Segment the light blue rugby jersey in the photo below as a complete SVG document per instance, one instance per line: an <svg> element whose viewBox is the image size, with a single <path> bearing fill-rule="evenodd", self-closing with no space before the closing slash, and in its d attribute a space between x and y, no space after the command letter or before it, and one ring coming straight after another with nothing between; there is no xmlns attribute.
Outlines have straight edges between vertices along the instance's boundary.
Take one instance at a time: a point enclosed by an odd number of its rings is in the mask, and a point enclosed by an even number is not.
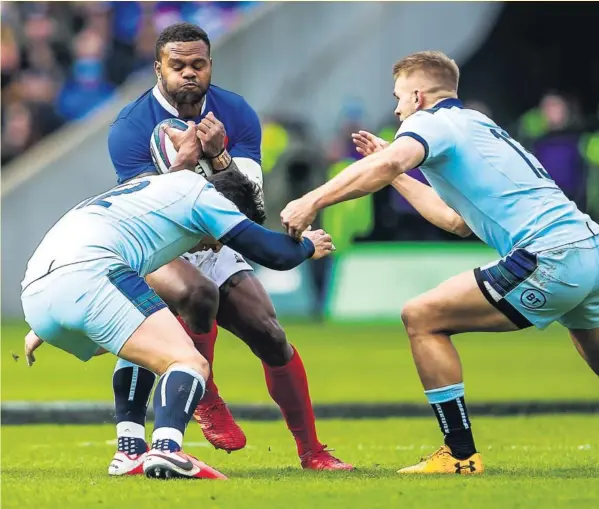
<svg viewBox="0 0 599 509"><path fill-rule="evenodd" d="M62 266L106 258L114 258L130 266L143 277L191 249L205 236L209 235L219 239L247 217L200 175L190 171L180 171L174 173L137 179L116 187L107 192L84 201L65 214L46 235L28 263L23 288L33 281Z"/></svg>
<svg viewBox="0 0 599 509"><path fill-rule="evenodd" d="M461 215L472 231L483 241L497 250L502 257L518 246L537 252L585 239L599 234L599 226L577 208L551 179L538 160L488 117L474 110L464 109L459 99L445 99L429 110L420 111L410 116L402 124L395 138L409 136L421 142L425 148L425 159L419 167L429 182L445 203Z"/></svg>

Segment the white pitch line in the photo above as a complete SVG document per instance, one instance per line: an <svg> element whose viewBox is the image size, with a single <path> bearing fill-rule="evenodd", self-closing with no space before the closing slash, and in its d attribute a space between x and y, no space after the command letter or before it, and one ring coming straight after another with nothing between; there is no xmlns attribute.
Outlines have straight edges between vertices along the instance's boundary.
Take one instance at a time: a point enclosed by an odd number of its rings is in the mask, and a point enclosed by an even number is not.
<svg viewBox="0 0 599 509"><path fill-rule="evenodd" d="M114 446L118 444L116 439L111 440L90 442L81 442L76 445L79 447L86 447L109 446ZM206 442L184 442L184 447L192 447L211 448L213 447L210 443ZM52 444L34 444L33 447L44 447L49 446ZM256 449L256 446L246 445L245 449Z"/></svg>
<svg viewBox="0 0 599 509"><path fill-rule="evenodd" d="M531 444L508 444L496 445L491 444L483 447L481 450L486 450L503 451L507 450L516 451L534 451L538 452L565 451L586 451L595 450L598 446L590 444L586 444L567 446L542 446ZM394 446L384 446L357 444L353 445L359 450L378 450L412 451L416 450L425 451L429 450L433 452L439 445L419 444L402 444ZM86 447L113 446L117 445L117 440L80 442L76 444L79 447ZM212 445L204 441L195 441L193 442L184 442L185 447L196 448L212 448ZM44 444L30 444L29 447L39 448L50 447L55 447L55 444L46 443ZM260 448L253 445L246 445L245 449L252 450L256 450Z"/></svg>

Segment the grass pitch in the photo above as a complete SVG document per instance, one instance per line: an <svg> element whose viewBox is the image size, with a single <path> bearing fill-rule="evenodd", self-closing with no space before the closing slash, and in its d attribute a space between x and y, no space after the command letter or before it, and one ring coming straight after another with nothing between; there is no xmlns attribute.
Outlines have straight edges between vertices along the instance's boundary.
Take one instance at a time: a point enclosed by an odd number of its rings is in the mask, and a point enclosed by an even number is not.
<svg viewBox="0 0 599 509"><path fill-rule="evenodd" d="M318 403L370 402L395 402L426 403L402 325L340 325L298 324L285 326L289 340L297 346L308 372L312 397ZM533 330L502 334L468 334L457 336L454 341L463 357L467 401L595 400L599 398L599 384L597 378L577 354L563 328L556 326L544 332ZM28 329L22 323L2 326L2 401L49 401L112 401L112 375L116 359L109 354L83 363L57 349L44 345L36 352L37 362L31 369L26 366L23 351L23 338ZM215 379L225 400L231 403L270 403L260 363L242 342L221 329L215 354Z"/></svg>
<svg viewBox="0 0 599 509"><path fill-rule="evenodd" d="M268 508L387 509L391 507L418 508L460 507L494 509L547 507L552 509L594 507L599 499L599 448L596 417L572 416L521 418L476 418L473 428L488 471L481 477L400 477L394 472L400 467L414 462L440 444L440 434L433 416L428 419L404 419L344 421L322 421L318 423L321 437L336 449L336 454L360 468L352 473L321 473L300 471L291 438L282 422L241 423L248 436L248 448L230 455L207 446L196 423L191 423L186 438L189 451L227 474L230 481L160 481L143 478L108 478L107 467L115 448L113 426L27 426L2 428L2 509L54 509L154 507L182 507L263 509Z"/></svg>
<svg viewBox="0 0 599 509"><path fill-rule="evenodd" d="M303 472L300 468L293 441L283 422L242 422L248 438L248 448L230 455L209 447L196 424L191 422L186 438L186 449L231 477L229 482L160 481L141 478L109 479L106 469L115 449L113 426L3 426L2 431L2 507L20 509L138 508L182 507L262 509L266 508L363 509L466 507L491 509L596 507L599 496L599 441L596 416L551 416L528 418L474 418L476 442L488 469L482 477L407 478L396 475L396 469L413 463L439 446L442 440L432 413L429 419L325 420L317 422L320 438L335 448L338 456L360 468L352 473ZM425 402L402 326L327 326L315 325L287 325L288 336L301 352L310 380L314 402ZM598 400L599 382L576 353L563 329L555 327L544 333L530 330L507 334L469 334L455 339L464 362L467 401ZM2 401L112 400L111 379L115 360L108 355L83 363L47 345L40 349L35 367L27 369L22 352L25 325L2 326ZM260 364L240 341L221 331L216 350L215 378L226 401L237 403L270 402Z"/></svg>

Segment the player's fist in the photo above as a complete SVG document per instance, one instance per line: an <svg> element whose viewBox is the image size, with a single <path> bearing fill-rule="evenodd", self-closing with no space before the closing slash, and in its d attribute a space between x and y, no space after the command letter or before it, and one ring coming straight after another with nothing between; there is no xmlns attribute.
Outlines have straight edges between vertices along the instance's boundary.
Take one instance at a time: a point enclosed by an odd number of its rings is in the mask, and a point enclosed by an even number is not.
<svg viewBox="0 0 599 509"><path fill-rule="evenodd" d="M367 131L361 130L356 133L352 133L352 140L356 146L356 150L362 155L367 156L380 151L387 147L389 143L382 139Z"/></svg>
<svg viewBox="0 0 599 509"><path fill-rule="evenodd" d="M309 225L313 223L317 213L317 209L313 204L308 195L305 196L297 200L292 201L285 207L281 213L281 220L282 224L289 235L299 240L302 236L302 233L305 232Z"/></svg>
<svg viewBox="0 0 599 509"><path fill-rule="evenodd" d="M331 236L321 229L314 231L308 229L302 233L302 238L307 238L314 244L315 252L311 258L316 260L330 255L335 249L334 245L333 245Z"/></svg>
<svg viewBox="0 0 599 509"><path fill-rule="evenodd" d="M223 123L216 118L212 112L209 112L203 120L197 125L196 134L201 144L202 149L205 156L210 159L214 158L222 153L225 147L224 147L226 132Z"/></svg>
<svg viewBox="0 0 599 509"><path fill-rule="evenodd" d="M196 137L196 127L194 121L187 121L188 128L184 131L179 130L164 124L162 128L173 143L173 147L177 151L177 155L170 169L171 172L181 169L194 169L198 161L202 156L202 152L201 145Z"/></svg>

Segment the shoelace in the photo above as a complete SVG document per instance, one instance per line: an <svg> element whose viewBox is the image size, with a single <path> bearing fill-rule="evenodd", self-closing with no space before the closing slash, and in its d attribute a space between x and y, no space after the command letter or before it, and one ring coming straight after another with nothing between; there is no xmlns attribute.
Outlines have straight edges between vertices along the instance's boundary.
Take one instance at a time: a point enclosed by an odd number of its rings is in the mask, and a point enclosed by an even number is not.
<svg viewBox="0 0 599 509"><path fill-rule="evenodd" d="M225 401L220 401L206 407L205 411L200 413L200 417L203 412L208 421L214 413L221 414L226 407ZM210 426L208 427L213 427L214 423L210 422L205 424ZM223 418L226 419L226 417Z"/></svg>
<svg viewBox="0 0 599 509"><path fill-rule="evenodd" d="M304 459L312 455L313 457L324 453L329 453L329 457L330 457L338 463L342 463L343 462L331 454L330 453L335 451L335 449L329 448L328 449L328 445L324 444L320 446L320 448L313 451L310 451L304 454L301 459Z"/></svg>

